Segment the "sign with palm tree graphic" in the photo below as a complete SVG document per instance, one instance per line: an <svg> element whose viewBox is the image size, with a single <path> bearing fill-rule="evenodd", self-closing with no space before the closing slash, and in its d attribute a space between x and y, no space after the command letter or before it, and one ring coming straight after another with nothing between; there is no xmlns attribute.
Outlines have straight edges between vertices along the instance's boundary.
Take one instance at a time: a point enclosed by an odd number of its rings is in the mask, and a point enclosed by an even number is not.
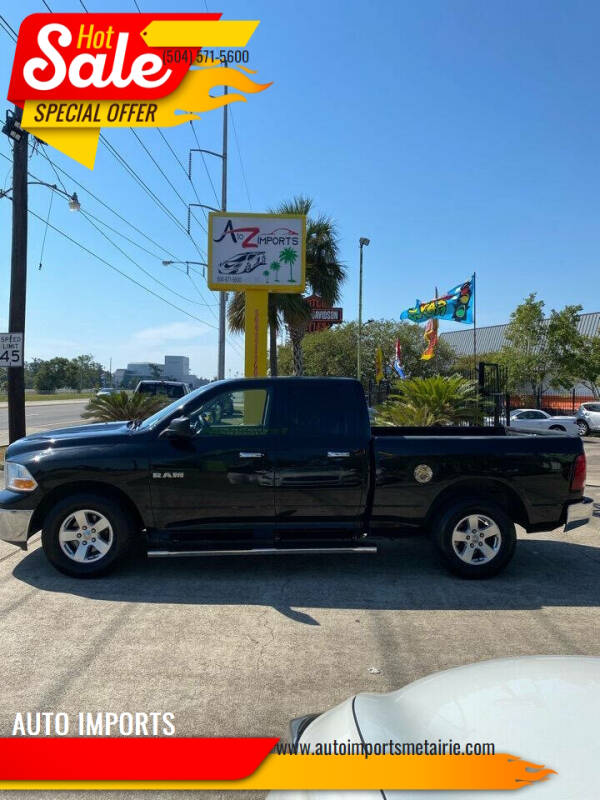
<svg viewBox="0 0 600 800"><path fill-rule="evenodd" d="M236 212L213 212L209 214L208 245L208 285L211 289L224 291L235 290L256 290L263 289L268 292L301 293L305 287L305 254L306 218L302 215L240 213Z"/></svg>

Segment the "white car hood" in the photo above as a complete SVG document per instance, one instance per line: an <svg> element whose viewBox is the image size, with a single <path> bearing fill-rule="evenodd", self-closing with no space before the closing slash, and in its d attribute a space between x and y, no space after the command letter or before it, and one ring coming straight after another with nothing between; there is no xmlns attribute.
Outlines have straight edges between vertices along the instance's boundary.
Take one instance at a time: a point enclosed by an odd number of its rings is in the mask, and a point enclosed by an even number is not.
<svg viewBox="0 0 600 800"><path fill-rule="evenodd" d="M364 742L418 742L424 740L450 739L461 742L494 742L497 752L505 752L553 769L558 773L547 780L522 789L530 800L590 800L600 796L600 738L597 733L600 707L600 657L539 656L488 661L436 673L389 694L361 694L344 702L311 723L301 737L301 742L361 741L357 723ZM386 800L408 800L482 798L515 800L515 792L403 792L385 791ZM367 792L271 792L268 800L344 800L383 800L380 791Z"/></svg>

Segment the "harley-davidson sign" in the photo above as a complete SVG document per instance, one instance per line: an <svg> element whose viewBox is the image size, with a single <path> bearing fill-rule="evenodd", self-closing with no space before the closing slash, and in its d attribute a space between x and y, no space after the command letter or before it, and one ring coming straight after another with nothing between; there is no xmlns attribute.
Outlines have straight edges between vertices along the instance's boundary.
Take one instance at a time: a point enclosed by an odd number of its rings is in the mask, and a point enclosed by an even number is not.
<svg viewBox="0 0 600 800"><path fill-rule="evenodd" d="M339 307L331 307L324 303L323 299L317 295L314 294L307 298L307 302L311 309L311 319L307 331L310 332L315 332L327 329L333 324L341 323L343 320L343 309Z"/></svg>

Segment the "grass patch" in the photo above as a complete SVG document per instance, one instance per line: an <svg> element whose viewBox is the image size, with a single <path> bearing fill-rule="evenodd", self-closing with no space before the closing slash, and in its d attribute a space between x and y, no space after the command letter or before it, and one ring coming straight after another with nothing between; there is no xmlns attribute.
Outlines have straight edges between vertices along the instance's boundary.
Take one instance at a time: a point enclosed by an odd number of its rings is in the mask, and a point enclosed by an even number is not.
<svg viewBox="0 0 600 800"><path fill-rule="evenodd" d="M25 395L25 403L33 401L46 401L79 400L85 401L96 394L95 393L85 392L80 393L74 392L70 392L50 394L45 394L31 393L27 392ZM0 394L0 402L7 402L7 394Z"/></svg>
<svg viewBox="0 0 600 800"><path fill-rule="evenodd" d="M3 468L4 462L4 455L7 448L7 446L0 446L0 468L4 469Z"/></svg>

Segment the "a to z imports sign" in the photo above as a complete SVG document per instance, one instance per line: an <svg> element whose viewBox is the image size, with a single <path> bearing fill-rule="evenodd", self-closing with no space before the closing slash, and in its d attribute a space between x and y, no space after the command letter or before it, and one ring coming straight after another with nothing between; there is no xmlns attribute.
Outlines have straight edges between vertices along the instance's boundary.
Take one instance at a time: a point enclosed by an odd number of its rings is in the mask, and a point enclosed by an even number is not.
<svg viewBox="0 0 600 800"><path fill-rule="evenodd" d="M180 14L118 13L46 13L29 15L20 26L8 95L9 100L23 109L22 128L88 167L93 168L100 131L103 127L169 127L200 119L202 113L230 103L247 100L244 93L259 93L272 84L257 83L247 44L258 26L259 20L220 20L221 13ZM229 94L213 93L213 88L229 86Z"/></svg>
<svg viewBox="0 0 600 800"><path fill-rule="evenodd" d="M19 367L23 366L23 333L0 333L0 367Z"/></svg>
<svg viewBox="0 0 600 800"><path fill-rule="evenodd" d="M306 217L302 215L255 214L231 212L214 212L209 215L208 282L209 288L217 290L265 290L269 292L300 293L305 289L305 257Z"/></svg>

